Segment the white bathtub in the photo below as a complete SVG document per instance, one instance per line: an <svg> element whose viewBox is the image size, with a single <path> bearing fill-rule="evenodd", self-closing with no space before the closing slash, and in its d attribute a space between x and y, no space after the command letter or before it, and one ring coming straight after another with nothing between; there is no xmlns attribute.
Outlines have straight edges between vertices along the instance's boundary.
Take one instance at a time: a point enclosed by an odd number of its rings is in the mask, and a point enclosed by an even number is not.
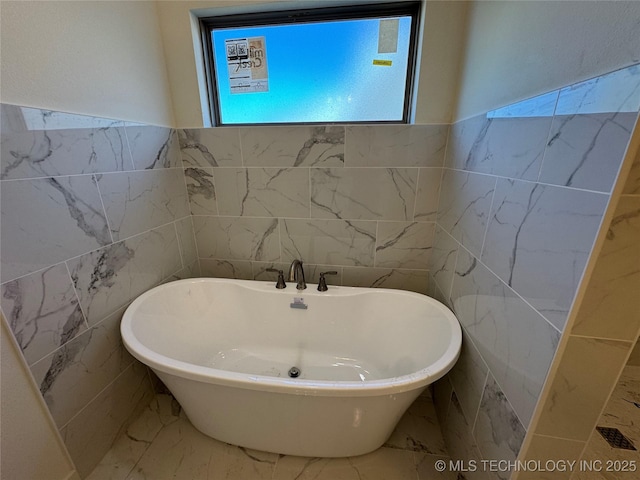
<svg viewBox="0 0 640 480"><path fill-rule="evenodd" d="M221 441L253 449L292 455L320 457L339 457L359 455L375 450L384 443L407 408L426 387L444 375L457 360L461 345L461 331L457 320L450 310L432 298L406 291L331 286L327 292L318 292L312 284L301 295L291 283L286 289L277 290L272 282L203 278L177 281L154 288L137 298L126 311L120 326L124 343L133 356L153 369L174 395L195 427L204 433ZM290 308L295 297L302 297L307 309ZM293 365L301 370L299 378L290 378L287 373Z"/></svg>

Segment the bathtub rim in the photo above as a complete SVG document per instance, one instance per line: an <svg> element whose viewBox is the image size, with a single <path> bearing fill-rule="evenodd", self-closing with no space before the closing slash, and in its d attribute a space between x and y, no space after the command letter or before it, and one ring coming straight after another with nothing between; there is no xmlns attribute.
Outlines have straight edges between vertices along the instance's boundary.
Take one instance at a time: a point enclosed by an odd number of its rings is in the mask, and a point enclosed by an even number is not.
<svg viewBox="0 0 640 480"><path fill-rule="evenodd" d="M308 285L309 291L305 290L304 296L348 296L366 293L387 293L401 296L405 295L427 301L437 308L447 321L451 330L451 340L445 352L432 364L415 372L400 376L362 382L300 379L295 379L233 372L194 364L175 359L149 349L136 338L131 326L136 308L150 296L177 284L220 283L236 284L246 288L265 291L265 287L273 289L273 281L263 281L200 277L173 281L155 287L137 297L127 308L123 316L120 327L123 344L132 356L154 370L200 382L223 385L246 389L302 395L358 397L359 396L390 395L425 387L443 377L453 366L460 356L462 339L462 331L459 322L451 310L440 302L423 294L402 290L375 288L332 286L328 292L317 292ZM280 291L273 294L293 293Z"/></svg>

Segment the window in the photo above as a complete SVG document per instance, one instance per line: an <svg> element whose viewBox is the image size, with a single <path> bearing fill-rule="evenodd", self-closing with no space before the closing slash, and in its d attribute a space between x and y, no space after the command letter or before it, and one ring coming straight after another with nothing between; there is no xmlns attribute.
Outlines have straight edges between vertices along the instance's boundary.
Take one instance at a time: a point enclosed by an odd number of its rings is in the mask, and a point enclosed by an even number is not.
<svg viewBox="0 0 640 480"><path fill-rule="evenodd" d="M236 125L308 123L408 123L411 100L420 2L363 5L210 17L201 19L211 114L217 125Z"/></svg>

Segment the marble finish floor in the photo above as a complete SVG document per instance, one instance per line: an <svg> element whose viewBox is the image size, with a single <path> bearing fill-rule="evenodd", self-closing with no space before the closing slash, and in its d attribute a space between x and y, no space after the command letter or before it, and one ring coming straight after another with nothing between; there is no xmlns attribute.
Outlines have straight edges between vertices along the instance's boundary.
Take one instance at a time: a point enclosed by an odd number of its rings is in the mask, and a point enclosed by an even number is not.
<svg viewBox="0 0 640 480"><path fill-rule="evenodd" d="M449 461L431 397L419 397L406 413L385 445L374 452L363 456L335 459L296 457L251 450L223 443L208 437L198 431L191 425L178 404L170 395L158 394L141 415L114 443L111 449L86 480L154 480L175 479L196 480L203 479L254 480L308 480L454 480L455 476L450 472L437 473L434 465L437 460Z"/></svg>
<svg viewBox="0 0 640 480"><path fill-rule="evenodd" d="M579 480L637 480L640 476L640 413L640 366L626 365L620 378L599 421L598 426L617 428L623 435L629 439L638 450L631 450L612 448L599 433L593 432L582 459L588 462L601 461L605 471L608 461L623 461L621 463L610 465L613 471L590 472L582 471L576 473L572 479Z"/></svg>

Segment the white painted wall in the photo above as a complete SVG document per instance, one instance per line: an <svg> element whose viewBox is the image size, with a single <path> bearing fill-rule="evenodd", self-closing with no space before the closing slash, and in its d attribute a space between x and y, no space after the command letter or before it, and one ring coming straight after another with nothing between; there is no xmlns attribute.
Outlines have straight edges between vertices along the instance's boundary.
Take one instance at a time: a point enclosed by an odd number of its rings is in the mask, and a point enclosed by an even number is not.
<svg viewBox="0 0 640 480"><path fill-rule="evenodd" d="M202 104L198 84L197 59L200 63L200 52L194 52L194 25L190 10L210 13L222 11L227 13L253 9L277 9L306 7L319 4L328 4L327 0L290 0L286 1L254 0L204 0L200 1L162 1L158 3L158 9L175 116L177 126L184 128L202 126ZM463 41L467 6L465 2L427 0L416 113L416 123L446 123L450 121L455 101L459 63Z"/></svg>
<svg viewBox="0 0 640 480"><path fill-rule="evenodd" d="M0 478L8 480L15 479L79 480L77 474L41 396L31 378L24 360L18 351L4 319L0 313L1 330L0 335L0 407L1 411L0 420Z"/></svg>
<svg viewBox="0 0 640 480"><path fill-rule="evenodd" d="M191 9L229 8L250 8L256 3L293 7L327 0L291 0L278 2L270 0L100 1L2 1L0 5L0 74L2 79L1 102L157 124L184 127L202 127L202 105L198 85ZM467 9L467 2L427 0L415 123L438 123L461 119L640 61L640 1L475 1Z"/></svg>
<svg viewBox="0 0 640 480"><path fill-rule="evenodd" d="M161 125L173 125L173 114L155 1L1 1L0 3L0 71L1 77L0 102Z"/></svg>
<svg viewBox="0 0 640 480"><path fill-rule="evenodd" d="M476 1L470 6L468 31L460 80L460 88L454 118L459 120L582 80L588 79L640 61L640 2L636 1Z"/></svg>

